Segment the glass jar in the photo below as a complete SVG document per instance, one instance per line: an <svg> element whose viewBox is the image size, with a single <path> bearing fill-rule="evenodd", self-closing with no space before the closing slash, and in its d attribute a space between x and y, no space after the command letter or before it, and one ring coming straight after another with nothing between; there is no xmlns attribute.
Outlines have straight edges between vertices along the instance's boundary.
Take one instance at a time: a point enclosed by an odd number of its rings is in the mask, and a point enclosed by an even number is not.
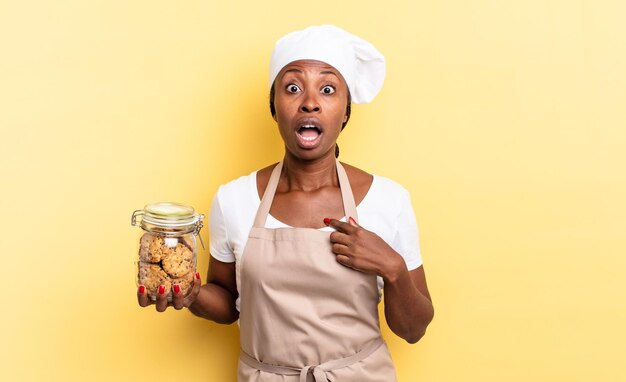
<svg viewBox="0 0 626 382"><path fill-rule="evenodd" d="M172 301L172 286L176 284L180 285L182 295L187 295L192 289L196 272L197 246L196 236L200 238L200 242L203 244L199 234L203 224L204 215L196 213L194 208L182 204L166 202L147 204L143 209L134 211L132 215L131 224L142 228L142 234L138 242L137 278L136 279L137 285L145 285L147 296L155 302L159 287L164 285L168 301Z"/></svg>

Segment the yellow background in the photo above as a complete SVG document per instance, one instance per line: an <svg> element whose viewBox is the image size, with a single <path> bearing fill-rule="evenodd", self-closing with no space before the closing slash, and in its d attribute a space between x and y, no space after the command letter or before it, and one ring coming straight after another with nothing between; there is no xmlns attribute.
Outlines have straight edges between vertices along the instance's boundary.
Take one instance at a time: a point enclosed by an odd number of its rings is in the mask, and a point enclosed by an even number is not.
<svg viewBox="0 0 626 382"><path fill-rule="evenodd" d="M343 161L398 181L411 191L420 230L424 263L437 314L424 339L410 346L383 328L402 381L624 381L626 238L626 7L622 1L320 1L305 3L289 1L0 1L1 250L2 310L0 321L0 381L234 381L238 340L236 325L221 326L175 310L162 314L136 306L133 264L140 229L129 226L131 212L152 201L179 201L207 213L218 185L280 159L282 144L268 110L267 67L274 41L284 34L311 24L334 23L372 42L387 56L389 76L375 103L355 106L350 123L340 139ZM206 249L198 259L203 275L209 258Z"/></svg>

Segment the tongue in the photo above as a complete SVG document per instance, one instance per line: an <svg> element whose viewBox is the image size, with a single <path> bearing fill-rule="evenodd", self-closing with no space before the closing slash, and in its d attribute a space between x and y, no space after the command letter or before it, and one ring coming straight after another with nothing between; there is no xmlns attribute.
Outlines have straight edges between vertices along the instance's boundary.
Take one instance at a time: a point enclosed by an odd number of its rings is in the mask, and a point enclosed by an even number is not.
<svg viewBox="0 0 626 382"><path fill-rule="evenodd" d="M298 133L302 136L306 138L314 138L318 136L320 134L314 129L303 129Z"/></svg>

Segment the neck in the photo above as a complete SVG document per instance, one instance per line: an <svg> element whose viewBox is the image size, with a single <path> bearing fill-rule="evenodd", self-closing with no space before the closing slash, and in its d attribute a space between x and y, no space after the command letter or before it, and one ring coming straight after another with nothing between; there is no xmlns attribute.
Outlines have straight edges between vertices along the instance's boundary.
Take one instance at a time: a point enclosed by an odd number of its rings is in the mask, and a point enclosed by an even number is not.
<svg viewBox="0 0 626 382"><path fill-rule="evenodd" d="M311 191L326 187L338 187L338 180L336 172L336 159L334 155L328 155L312 160L305 160L296 157L286 151L283 163L283 175L290 190ZM333 150L331 154L335 154Z"/></svg>

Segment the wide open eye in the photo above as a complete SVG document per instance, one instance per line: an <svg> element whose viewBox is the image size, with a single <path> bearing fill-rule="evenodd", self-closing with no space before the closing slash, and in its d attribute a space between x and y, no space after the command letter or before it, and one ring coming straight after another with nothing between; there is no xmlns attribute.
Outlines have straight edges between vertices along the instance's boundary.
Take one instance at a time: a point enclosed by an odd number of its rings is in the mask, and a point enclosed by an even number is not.
<svg viewBox="0 0 626 382"><path fill-rule="evenodd" d="M325 94L329 95L334 93L335 92L335 88L333 86L329 85L325 86L321 90L323 94Z"/></svg>
<svg viewBox="0 0 626 382"><path fill-rule="evenodd" d="M288 86L287 84L286 90L290 93L297 93L301 91L301 90L297 85L293 84L289 84Z"/></svg>

